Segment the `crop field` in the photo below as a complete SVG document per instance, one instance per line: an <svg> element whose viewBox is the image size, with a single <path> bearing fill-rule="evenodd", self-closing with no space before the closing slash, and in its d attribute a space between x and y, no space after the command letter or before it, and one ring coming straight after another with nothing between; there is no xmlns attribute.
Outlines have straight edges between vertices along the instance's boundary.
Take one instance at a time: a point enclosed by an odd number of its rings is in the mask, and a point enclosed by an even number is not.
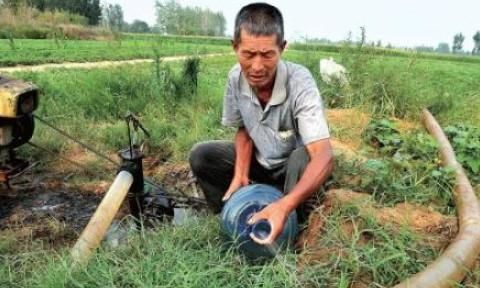
<svg viewBox="0 0 480 288"><path fill-rule="evenodd" d="M371 287L390 287L421 270L438 257L457 233L456 209L452 198L453 172L441 166L437 154L438 145L424 130L419 121L419 111L427 106L445 129L476 191L480 196L480 85L480 63L420 57L416 55L385 55L346 47L335 51L319 51L315 49L289 49L283 58L306 65L318 81L325 105L332 136L336 166L333 176L326 185L329 190L322 205L315 212L298 242L300 248L280 255L267 263L250 263L224 244L219 234L218 217L200 214L178 227L167 224L128 235L125 244L115 247L104 244L86 267L73 268L68 252L98 201L109 186L118 169L38 123L32 141L53 151L55 155L27 146L21 147L20 155L38 163L31 173L39 188L25 191L23 196L1 196L12 208L0 218L0 287ZM198 87L194 90L185 80L183 62L141 64L102 69L63 69L40 72L18 72L11 76L33 82L42 89L39 108L35 113L111 157L128 143L124 117L128 111L136 113L150 133L145 174L166 186L191 193L194 188L188 182L187 153L196 142L212 139L232 139L234 131L220 126L222 104L226 75L235 61L233 54L200 60ZM145 35L137 39L130 35L118 42L79 41L57 42L53 40L16 40L12 51L8 40L0 40L0 66L49 62L107 60L154 57L156 46L161 56L231 51L225 40L191 39L193 43L167 38L158 43ZM40 213L13 207L21 200L29 200L35 208L38 194L57 192L72 203L69 210L88 212ZM349 85L326 84L320 79L318 61L331 56L349 70ZM478 287L480 283L480 267L476 267L458 287ZM87 171L63 161L59 156L68 157L88 167Z"/></svg>
<svg viewBox="0 0 480 288"><path fill-rule="evenodd" d="M79 62L111 60L148 59L159 57L169 56L231 52L230 40L226 38L219 38L192 36L156 36L152 34L134 34L124 33L113 38L101 41L95 40L70 40L57 37L50 39L0 39L0 67L20 65L30 65L46 63ZM378 57L411 58L437 60L448 62L456 62L480 64L480 57L469 57L453 55L444 55L432 53L415 53L398 50L373 48L368 52ZM289 46L289 50L311 53L336 55L345 51L344 47L337 45L327 45L294 43Z"/></svg>
<svg viewBox="0 0 480 288"><path fill-rule="evenodd" d="M223 42L213 41L206 39L192 39L184 37L179 41L172 37L158 37L150 39L138 37L134 38L126 36L125 39L121 38L110 40L101 41L49 39L42 39L38 40L28 39L0 39L0 67L4 66L27 65L46 63L79 62L110 60L151 59L158 57L199 54L231 52L231 48Z"/></svg>

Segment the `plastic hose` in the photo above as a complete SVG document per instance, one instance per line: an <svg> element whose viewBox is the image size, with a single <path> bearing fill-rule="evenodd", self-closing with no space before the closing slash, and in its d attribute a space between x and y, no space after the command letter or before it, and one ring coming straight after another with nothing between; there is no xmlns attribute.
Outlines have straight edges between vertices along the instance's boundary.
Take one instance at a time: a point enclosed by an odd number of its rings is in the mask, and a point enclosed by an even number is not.
<svg viewBox="0 0 480 288"><path fill-rule="evenodd" d="M450 244L443 254L423 270L412 277L394 287L429 288L434 288L453 287L459 282L463 280L466 274L474 265L480 251L480 210L478 200L470 183L461 165L457 161L453 149L438 123L428 110L424 109L422 115L424 125L429 132L439 142L439 148L443 166L454 168L456 181L453 193L457 209L459 232L456 237Z"/></svg>

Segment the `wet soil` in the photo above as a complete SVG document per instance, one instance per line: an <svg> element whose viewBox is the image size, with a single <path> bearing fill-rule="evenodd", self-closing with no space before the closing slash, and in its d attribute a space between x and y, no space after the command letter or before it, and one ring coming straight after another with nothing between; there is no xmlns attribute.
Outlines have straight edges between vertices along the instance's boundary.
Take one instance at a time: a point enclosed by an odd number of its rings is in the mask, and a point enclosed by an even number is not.
<svg viewBox="0 0 480 288"><path fill-rule="evenodd" d="M7 235L21 242L39 241L51 248L59 248L74 243L92 216L112 182L116 170L108 166L104 176L93 180L87 178L73 179L72 173L78 172L79 168L67 163L59 163L45 171L36 171L34 176L30 175L16 180L13 189L9 189L4 185L0 186L0 235ZM156 157L146 157L144 161L145 175L162 185L171 194L194 196L201 196L187 164L167 163L161 156ZM74 159L81 162L92 157L85 152L76 150ZM126 200L115 218L120 219L129 213L128 205ZM107 174L111 169L112 175Z"/></svg>
<svg viewBox="0 0 480 288"><path fill-rule="evenodd" d="M75 240L81 231L86 225L101 199L103 196L92 191L85 190L79 187L64 185L58 177L49 177L39 182L22 185L31 187L22 187L8 190L5 186L0 189L0 234L5 233L14 237L19 241L45 240L44 243L53 247L70 243Z"/></svg>

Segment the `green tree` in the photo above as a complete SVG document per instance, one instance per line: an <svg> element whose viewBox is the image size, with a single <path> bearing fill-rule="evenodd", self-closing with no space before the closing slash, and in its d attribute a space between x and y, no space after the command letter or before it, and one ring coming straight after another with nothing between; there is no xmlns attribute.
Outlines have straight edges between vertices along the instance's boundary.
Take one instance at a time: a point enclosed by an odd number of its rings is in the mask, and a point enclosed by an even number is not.
<svg viewBox="0 0 480 288"><path fill-rule="evenodd" d="M21 6L25 5L28 3L24 0L3 0L1 4L3 5L1 6L5 6L13 10L14 13L16 14L18 10Z"/></svg>
<svg viewBox="0 0 480 288"><path fill-rule="evenodd" d="M358 46L361 50L365 44L367 40L366 35L366 28L363 26L361 26L360 29L361 33L360 38L358 44Z"/></svg>
<svg viewBox="0 0 480 288"><path fill-rule="evenodd" d="M429 46L425 46L421 45L423 46L417 46L413 49L415 49L415 51L420 52L434 52L434 48Z"/></svg>
<svg viewBox="0 0 480 288"><path fill-rule="evenodd" d="M104 7L103 16L103 25L107 27L112 30L119 31L121 31L124 23L123 9L122 8L119 4L111 5L113 4L109 4Z"/></svg>
<svg viewBox="0 0 480 288"><path fill-rule="evenodd" d="M157 18L156 29L161 33L181 35L199 35L220 36L224 36L226 26L226 22L225 18L221 12L214 12L208 9L204 9L197 7L184 7L174 0L170 0L166 1L156 1L155 5Z"/></svg>
<svg viewBox="0 0 480 288"><path fill-rule="evenodd" d="M463 43L465 39L464 35L461 33L459 33L455 35L454 36L453 44L452 48L452 52L455 53L461 52L463 48Z"/></svg>
<svg viewBox="0 0 480 288"><path fill-rule="evenodd" d="M100 0L26 0L27 4L32 7L39 9L40 11L51 10L63 10L75 14L81 15L86 17L90 25L97 25L101 17L101 11ZM10 1L19 1L17 0L7 0Z"/></svg>
<svg viewBox="0 0 480 288"><path fill-rule="evenodd" d="M91 0L87 6L86 14L83 16L86 16L89 20L89 24L92 25L98 25L99 22L101 18L102 12L102 10L100 4L100 0Z"/></svg>
<svg viewBox="0 0 480 288"><path fill-rule="evenodd" d="M477 31L473 37L474 43L473 54L480 54L480 31Z"/></svg>
<svg viewBox="0 0 480 288"><path fill-rule="evenodd" d="M128 32L139 33L147 33L151 31L151 30L148 24L144 21L138 20L134 20L129 26Z"/></svg>
<svg viewBox="0 0 480 288"><path fill-rule="evenodd" d="M450 53L450 47L448 43L442 42L440 43L439 43L435 51L438 53Z"/></svg>

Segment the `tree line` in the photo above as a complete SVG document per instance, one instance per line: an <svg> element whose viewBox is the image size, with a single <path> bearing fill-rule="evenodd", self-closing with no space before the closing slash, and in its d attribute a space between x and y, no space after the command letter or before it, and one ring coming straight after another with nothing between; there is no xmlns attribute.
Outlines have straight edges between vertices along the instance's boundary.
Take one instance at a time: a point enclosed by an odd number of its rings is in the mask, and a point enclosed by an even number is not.
<svg viewBox="0 0 480 288"><path fill-rule="evenodd" d="M166 34L185 35L225 36L226 21L222 12L214 12L208 9L204 9L197 7L184 7L174 0L169 0L167 1L156 1L157 27L158 32Z"/></svg>
<svg viewBox="0 0 480 288"><path fill-rule="evenodd" d="M33 7L41 11L52 10L61 10L86 17L89 25L95 25L99 24L101 17L102 13L102 9L100 4L100 0L4 0L0 2L0 3L7 6L11 8L15 11L23 5Z"/></svg>
<svg viewBox="0 0 480 288"><path fill-rule="evenodd" d="M11 8L14 12L23 5L35 8L41 11L52 11L57 10L64 11L83 16L88 19L88 25L100 25L112 30L117 31L140 33L156 32L161 34L188 35L225 36L226 22L223 12L216 12L198 7L183 6L174 0L168 0L164 1L158 0L155 3L155 7L157 18L155 27L150 27L145 21L139 20L135 20L131 23L125 22L123 8L118 4L107 4L101 5L100 0L0 0L0 6L5 6Z"/></svg>
<svg viewBox="0 0 480 288"><path fill-rule="evenodd" d="M216 36L225 36L226 20L222 12L214 12L209 9L203 9L199 7L195 7L183 6L174 0L168 0L166 1L156 1L155 6L157 19L155 27L150 27L145 21L139 20L135 20L130 24L124 21L122 6L115 4L104 5L103 12L102 24L112 30L139 33L143 33L154 32L163 34L178 35L193 35Z"/></svg>
<svg viewBox="0 0 480 288"><path fill-rule="evenodd" d="M462 33L456 33L453 38L451 47L447 42L440 42L436 48L428 46L419 46L415 48L417 51L424 52L453 53L459 54L462 53L469 53L468 51L466 52L463 50L464 48L465 35ZM474 44L471 54L480 54L480 31L477 31L472 37Z"/></svg>

